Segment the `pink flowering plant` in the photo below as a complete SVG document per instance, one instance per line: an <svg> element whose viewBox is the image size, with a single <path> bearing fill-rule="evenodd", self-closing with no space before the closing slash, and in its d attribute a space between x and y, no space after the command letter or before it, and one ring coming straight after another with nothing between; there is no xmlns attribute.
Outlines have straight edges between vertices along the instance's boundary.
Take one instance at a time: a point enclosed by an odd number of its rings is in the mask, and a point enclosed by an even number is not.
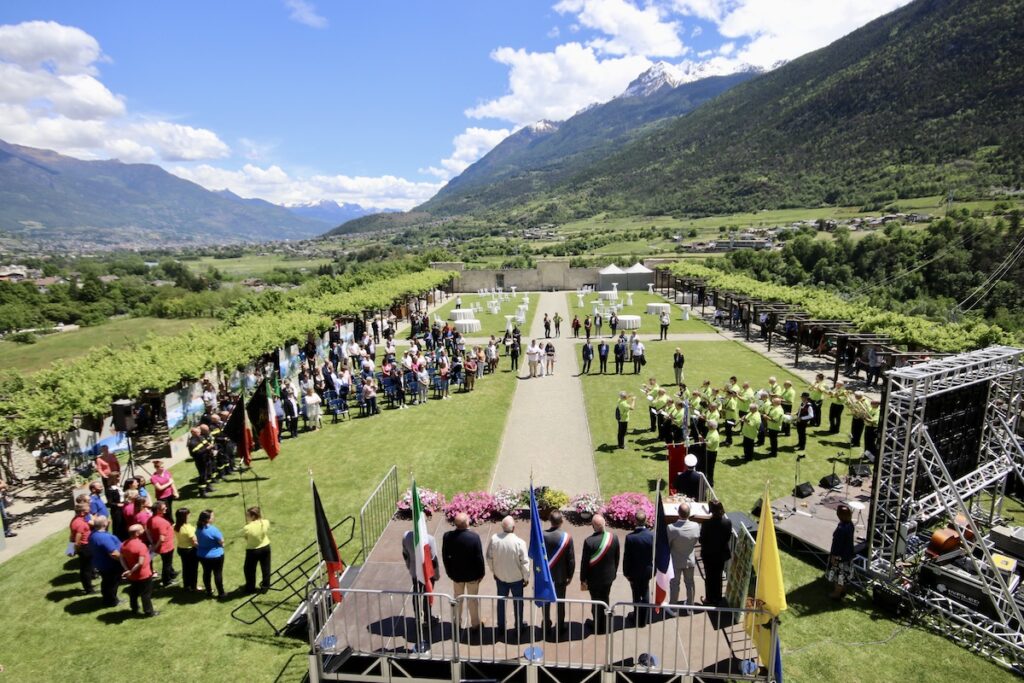
<svg viewBox="0 0 1024 683"><path fill-rule="evenodd" d="M442 510L446 504L446 498L442 493L423 487L419 487L418 490L421 504L425 512L432 513ZM397 503L397 512L401 515L411 515L412 505L412 496L411 489L407 489L400 500Z"/></svg>
<svg viewBox="0 0 1024 683"><path fill-rule="evenodd" d="M595 514L599 512L603 505L603 500L598 493L584 492L586 493L580 493L571 498L569 502L569 507L578 514Z"/></svg>
<svg viewBox="0 0 1024 683"><path fill-rule="evenodd" d="M474 525L491 520L495 515L495 497L485 491L477 491L466 493L459 493L453 496L451 500L444 508L444 514L449 522L454 522L455 516L460 513L468 514L470 524Z"/></svg>
<svg viewBox="0 0 1024 683"><path fill-rule="evenodd" d="M523 491L506 488L501 488L493 494L494 512L496 516L501 517L514 514L522 507Z"/></svg>
<svg viewBox="0 0 1024 683"><path fill-rule="evenodd" d="M623 493L612 497L602 511L608 522L614 526L631 527L636 523L636 512L643 509L646 513L648 520L654 520L654 509L653 505L646 495L639 493Z"/></svg>

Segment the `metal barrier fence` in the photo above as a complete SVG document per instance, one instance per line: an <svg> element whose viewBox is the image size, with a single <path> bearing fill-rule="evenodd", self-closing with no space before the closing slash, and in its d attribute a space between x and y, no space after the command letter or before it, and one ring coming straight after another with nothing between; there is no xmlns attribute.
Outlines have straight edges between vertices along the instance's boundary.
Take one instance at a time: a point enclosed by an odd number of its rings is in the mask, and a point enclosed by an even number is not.
<svg viewBox="0 0 1024 683"><path fill-rule="evenodd" d="M663 675L700 676L702 680L767 681L771 679L756 666L757 651L745 625L751 619L768 622L773 652L777 630L764 611L696 606L674 606L672 611L647 604L616 603L610 607L604 603L586 600L565 600L550 604L549 620L532 598L502 598L490 595L453 595L434 593L429 604L425 593L341 588L342 604L332 603L329 589L315 588L309 594L309 628L313 654L323 659L346 653L373 657L576 669L586 671L636 671ZM558 605L564 606L564 630L559 629ZM505 629L497 629L503 611Z"/></svg>
<svg viewBox="0 0 1024 683"><path fill-rule="evenodd" d="M359 514L363 559L368 557L373 547L395 514L395 506L399 496L397 466L392 466L362 507Z"/></svg>

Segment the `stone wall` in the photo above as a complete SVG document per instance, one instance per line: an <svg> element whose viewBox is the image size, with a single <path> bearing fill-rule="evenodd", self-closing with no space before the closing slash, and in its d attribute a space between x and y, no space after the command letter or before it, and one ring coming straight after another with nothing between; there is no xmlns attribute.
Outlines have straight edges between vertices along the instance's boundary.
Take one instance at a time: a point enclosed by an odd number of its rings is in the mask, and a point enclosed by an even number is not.
<svg viewBox="0 0 1024 683"><path fill-rule="evenodd" d="M480 289L491 289L499 286L507 290L514 286L520 291L576 290L584 285L596 286L598 282L598 268L570 268L568 260L547 260L539 262L537 269L466 269L464 263L456 262L432 263L432 267L443 270L451 270L459 273L453 284L455 292L475 292Z"/></svg>

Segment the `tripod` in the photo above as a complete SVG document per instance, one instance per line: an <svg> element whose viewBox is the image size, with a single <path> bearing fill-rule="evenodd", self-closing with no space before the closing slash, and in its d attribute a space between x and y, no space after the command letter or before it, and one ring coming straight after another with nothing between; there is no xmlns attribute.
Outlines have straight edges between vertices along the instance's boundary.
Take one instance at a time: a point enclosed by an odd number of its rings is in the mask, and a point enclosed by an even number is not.
<svg viewBox="0 0 1024 683"><path fill-rule="evenodd" d="M137 470L139 470L147 475L151 476L153 474L137 461L134 453L133 442L130 432L125 432L128 449L128 458L122 471L122 476L121 483L137 476Z"/></svg>
<svg viewBox="0 0 1024 683"><path fill-rule="evenodd" d="M801 476L801 458L796 458L794 466L794 483L791 495L791 506L784 506L784 510L785 516L781 519L787 519L797 512L797 496L796 492L800 482ZM770 504L769 502L765 501L764 504Z"/></svg>

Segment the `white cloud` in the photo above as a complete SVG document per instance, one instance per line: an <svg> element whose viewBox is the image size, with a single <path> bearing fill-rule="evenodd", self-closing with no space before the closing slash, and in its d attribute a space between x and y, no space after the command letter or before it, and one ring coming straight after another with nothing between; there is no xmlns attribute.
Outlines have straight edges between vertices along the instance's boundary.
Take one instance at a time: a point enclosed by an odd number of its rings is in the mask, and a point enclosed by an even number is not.
<svg viewBox="0 0 1024 683"><path fill-rule="evenodd" d="M659 7L650 4L642 9L625 0L562 0L553 7L558 12L564 14L574 14L583 26L600 31L609 37L590 40L589 45L604 53L615 55L632 55L674 57L684 54L686 50L678 35L679 25L675 22L663 21Z"/></svg>
<svg viewBox="0 0 1024 683"><path fill-rule="evenodd" d="M298 23L314 28L322 29L328 27L328 20L324 17L318 14L314 5L304 0L285 0L285 6L290 10L289 19Z"/></svg>
<svg viewBox="0 0 1024 683"><path fill-rule="evenodd" d="M509 67L509 93L471 108L464 113L471 118L495 118L510 121L519 127L542 119L563 120L588 105L608 100L623 91L634 78L651 66L651 62L643 56L628 56L600 59L593 48L573 42L558 46L554 52L533 52L505 47L499 48L492 53L492 59Z"/></svg>
<svg viewBox="0 0 1024 683"><path fill-rule="evenodd" d="M447 180L459 174L486 154L509 135L512 131L508 129L488 129L476 127L470 127L453 139L453 152L451 156L441 160L440 167L431 166L425 169L420 169L420 172L428 173L443 180Z"/></svg>
<svg viewBox="0 0 1024 683"><path fill-rule="evenodd" d="M131 162L167 160L172 161L221 158L230 153L228 146L209 130L146 117L127 111L124 98L110 91L100 80L97 65L105 59L96 40L80 29L51 22L32 21L14 25L0 25L0 137L14 143L46 148L81 158L117 158Z"/></svg>
<svg viewBox="0 0 1024 683"><path fill-rule="evenodd" d="M443 183L417 182L394 176L373 177L337 175L313 175L306 177L293 177L277 165L262 167L247 163L240 170L231 170L203 164L190 167L180 166L169 169L175 174L212 190L227 189L243 197L258 197L278 204L292 204L323 199L360 204L364 207L410 209L430 198L442 187Z"/></svg>
<svg viewBox="0 0 1024 683"><path fill-rule="evenodd" d="M730 41L721 45L718 49L718 52L720 55L727 56L731 55L735 50L736 46L734 42Z"/></svg>
<svg viewBox="0 0 1024 683"><path fill-rule="evenodd" d="M691 32L690 37L692 38L696 38L702 35L703 31L702 26L695 26Z"/></svg>

